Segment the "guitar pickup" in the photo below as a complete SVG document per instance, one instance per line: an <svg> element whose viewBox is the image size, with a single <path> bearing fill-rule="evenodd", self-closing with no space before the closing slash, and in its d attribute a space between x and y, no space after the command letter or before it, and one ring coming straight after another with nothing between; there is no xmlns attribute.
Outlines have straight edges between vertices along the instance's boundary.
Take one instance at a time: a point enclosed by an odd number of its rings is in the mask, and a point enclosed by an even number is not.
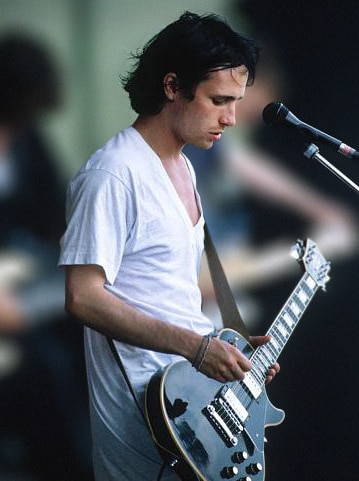
<svg viewBox="0 0 359 481"><path fill-rule="evenodd" d="M224 386L222 390L221 391L221 397L226 403L229 409L230 408L234 415L236 415L241 422L243 422L247 419L248 415L248 411L247 411L234 393L228 386Z"/></svg>
<svg viewBox="0 0 359 481"><path fill-rule="evenodd" d="M237 434L242 432L244 428L242 423L247 419L248 415L247 411L239 400L228 386L224 386L219 393L219 394L204 410L204 414L219 433L227 445L232 446L236 446L238 442Z"/></svg>

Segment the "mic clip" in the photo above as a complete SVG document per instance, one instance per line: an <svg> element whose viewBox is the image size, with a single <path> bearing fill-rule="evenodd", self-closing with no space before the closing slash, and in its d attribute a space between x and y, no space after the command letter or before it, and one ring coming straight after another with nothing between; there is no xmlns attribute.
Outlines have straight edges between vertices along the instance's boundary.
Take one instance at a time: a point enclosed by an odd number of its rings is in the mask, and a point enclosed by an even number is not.
<svg viewBox="0 0 359 481"><path fill-rule="evenodd" d="M325 167L332 173L346 184L357 193L359 193L359 186L348 177L342 172L333 165L326 159L320 154L318 146L313 143L309 143L311 144L307 145L304 151L304 156L310 159L314 159L321 163ZM341 144L344 145L346 144Z"/></svg>

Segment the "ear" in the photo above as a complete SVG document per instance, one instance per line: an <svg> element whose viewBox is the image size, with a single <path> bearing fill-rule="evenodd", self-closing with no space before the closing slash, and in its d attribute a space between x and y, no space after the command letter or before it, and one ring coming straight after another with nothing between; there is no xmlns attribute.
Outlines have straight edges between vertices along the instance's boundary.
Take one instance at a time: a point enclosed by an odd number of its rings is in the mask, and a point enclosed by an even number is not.
<svg viewBox="0 0 359 481"><path fill-rule="evenodd" d="M177 75L174 73L169 73L165 75L164 80L164 91L166 96L168 100L172 102L173 101L178 90L178 82Z"/></svg>

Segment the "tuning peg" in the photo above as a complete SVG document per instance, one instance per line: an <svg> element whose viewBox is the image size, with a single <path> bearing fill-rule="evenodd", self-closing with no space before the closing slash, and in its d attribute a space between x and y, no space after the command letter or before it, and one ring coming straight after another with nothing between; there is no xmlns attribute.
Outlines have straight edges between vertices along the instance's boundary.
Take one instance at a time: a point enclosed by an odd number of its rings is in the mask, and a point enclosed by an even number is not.
<svg viewBox="0 0 359 481"><path fill-rule="evenodd" d="M296 243L291 247L290 252L290 256L296 260L298 261L302 259L305 252L304 244L302 240L298 239Z"/></svg>

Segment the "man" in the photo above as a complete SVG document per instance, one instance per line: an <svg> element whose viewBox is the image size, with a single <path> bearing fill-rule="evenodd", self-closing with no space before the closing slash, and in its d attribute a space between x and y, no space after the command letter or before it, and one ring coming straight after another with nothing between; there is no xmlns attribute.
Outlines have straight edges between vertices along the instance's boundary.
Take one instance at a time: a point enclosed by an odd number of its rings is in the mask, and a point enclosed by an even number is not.
<svg viewBox="0 0 359 481"><path fill-rule="evenodd" d="M138 64L123 82L133 108L139 115L133 125L118 134L92 156L71 183L68 194L68 227L64 237L59 265L66 266L66 305L69 312L85 324L85 345L88 375L93 435L95 476L98 481L131 480L155 481L161 470L161 461L139 410L109 348L106 337L112 337L137 398L143 403L145 387L154 372L180 357L187 359L204 374L221 382L241 379L251 366L245 356L234 347L214 337L204 350L205 335L213 331L213 323L201 313L201 297L198 285L199 266L203 248L203 216L199 197L195 189L193 169L181 151L187 143L207 148L220 138L226 127L234 125L236 104L244 95L246 86L253 80L258 50L253 42L237 34L223 21L215 16L200 16L187 12L152 39L137 58ZM178 479L168 468L161 479ZM252 339L255 345L268 342L267 336ZM268 373L269 381L279 368L275 366Z"/></svg>

